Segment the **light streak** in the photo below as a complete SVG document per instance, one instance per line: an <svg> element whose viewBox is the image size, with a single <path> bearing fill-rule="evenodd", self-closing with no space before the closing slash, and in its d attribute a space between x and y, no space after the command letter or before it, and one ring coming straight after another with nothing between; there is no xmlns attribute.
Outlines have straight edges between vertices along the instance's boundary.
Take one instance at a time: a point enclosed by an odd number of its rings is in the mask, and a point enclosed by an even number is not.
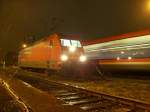
<svg viewBox="0 0 150 112"><path fill-rule="evenodd" d="M103 49L99 48L95 49L87 50L87 52L100 51L114 50L121 50L119 49L128 50L137 49L150 48L150 44L143 44L139 45L135 45L121 46L117 47L105 48L106 49L102 48Z"/></svg>

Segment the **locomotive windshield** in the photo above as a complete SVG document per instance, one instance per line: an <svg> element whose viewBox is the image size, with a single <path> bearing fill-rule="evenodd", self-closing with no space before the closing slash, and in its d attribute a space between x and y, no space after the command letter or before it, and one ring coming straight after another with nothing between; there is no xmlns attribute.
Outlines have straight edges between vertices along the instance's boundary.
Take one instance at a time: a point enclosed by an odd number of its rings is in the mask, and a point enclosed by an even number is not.
<svg viewBox="0 0 150 112"><path fill-rule="evenodd" d="M63 39L61 39L61 45L64 46L68 46L81 47L80 41L76 40Z"/></svg>

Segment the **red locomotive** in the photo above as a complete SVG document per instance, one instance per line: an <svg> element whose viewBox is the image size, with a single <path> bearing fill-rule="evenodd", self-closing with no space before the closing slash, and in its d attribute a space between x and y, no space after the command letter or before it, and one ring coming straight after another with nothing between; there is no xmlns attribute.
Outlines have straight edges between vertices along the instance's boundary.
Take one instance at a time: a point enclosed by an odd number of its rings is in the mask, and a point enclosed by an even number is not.
<svg viewBox="0 0 150 112"><path fill-rule="evenodd" d="M23 68L33 68L57 70L59 70L61 69L63 65L67 64L80 63L84 63L86 60L86 56L84 55L83 48L79 40L75 39L76 38L70 39L69 40L69 35L63 35L53 34L41 40L34 43L30 46L21 50L19 53L18 61L18 65ZM71 38L73 37L71 36L70 36Z"/></svg>

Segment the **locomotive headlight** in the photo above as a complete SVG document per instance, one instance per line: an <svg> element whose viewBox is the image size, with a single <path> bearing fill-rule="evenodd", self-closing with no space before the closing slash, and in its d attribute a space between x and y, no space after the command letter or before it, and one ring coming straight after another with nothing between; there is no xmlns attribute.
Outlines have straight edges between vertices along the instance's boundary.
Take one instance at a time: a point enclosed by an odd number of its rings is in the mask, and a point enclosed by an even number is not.
<svg viewBox="0 0 150 112"><path fill-rule="evenodd" d="M61 60L63 61L67 61L68 60L68 56L64 54L62 55L61 56Z"/></svg>
<svg viewBox="0 0 150 112"><path fill-rule="evenodd" d="M70 46L69 49L70 52L75 52L76 48L75 46Z"/></svg>
<svg viewBox="0 0 150 112"><path fill-rule="evenodd" d="M85 57L87 56L81 55L80 58L79 58L81 62L85 62L87 58Z"/></svg>

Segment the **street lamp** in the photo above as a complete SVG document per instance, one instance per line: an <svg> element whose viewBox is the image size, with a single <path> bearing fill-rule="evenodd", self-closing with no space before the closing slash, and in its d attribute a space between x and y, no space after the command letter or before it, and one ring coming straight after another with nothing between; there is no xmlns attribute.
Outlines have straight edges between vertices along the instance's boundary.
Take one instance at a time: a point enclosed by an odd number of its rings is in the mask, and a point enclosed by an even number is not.
<svg viewBox="0 0 150 112"><path fill-rule="evenodd" d="M150 11L150 0L147 0L146 5L147 12L148 11Z"/></svg>
<svg viewBox="0 0 150 112"><path fill-rule="evenodd" d="M27 47L27 44L22 44L22 47L25 48Z"/></svg>

